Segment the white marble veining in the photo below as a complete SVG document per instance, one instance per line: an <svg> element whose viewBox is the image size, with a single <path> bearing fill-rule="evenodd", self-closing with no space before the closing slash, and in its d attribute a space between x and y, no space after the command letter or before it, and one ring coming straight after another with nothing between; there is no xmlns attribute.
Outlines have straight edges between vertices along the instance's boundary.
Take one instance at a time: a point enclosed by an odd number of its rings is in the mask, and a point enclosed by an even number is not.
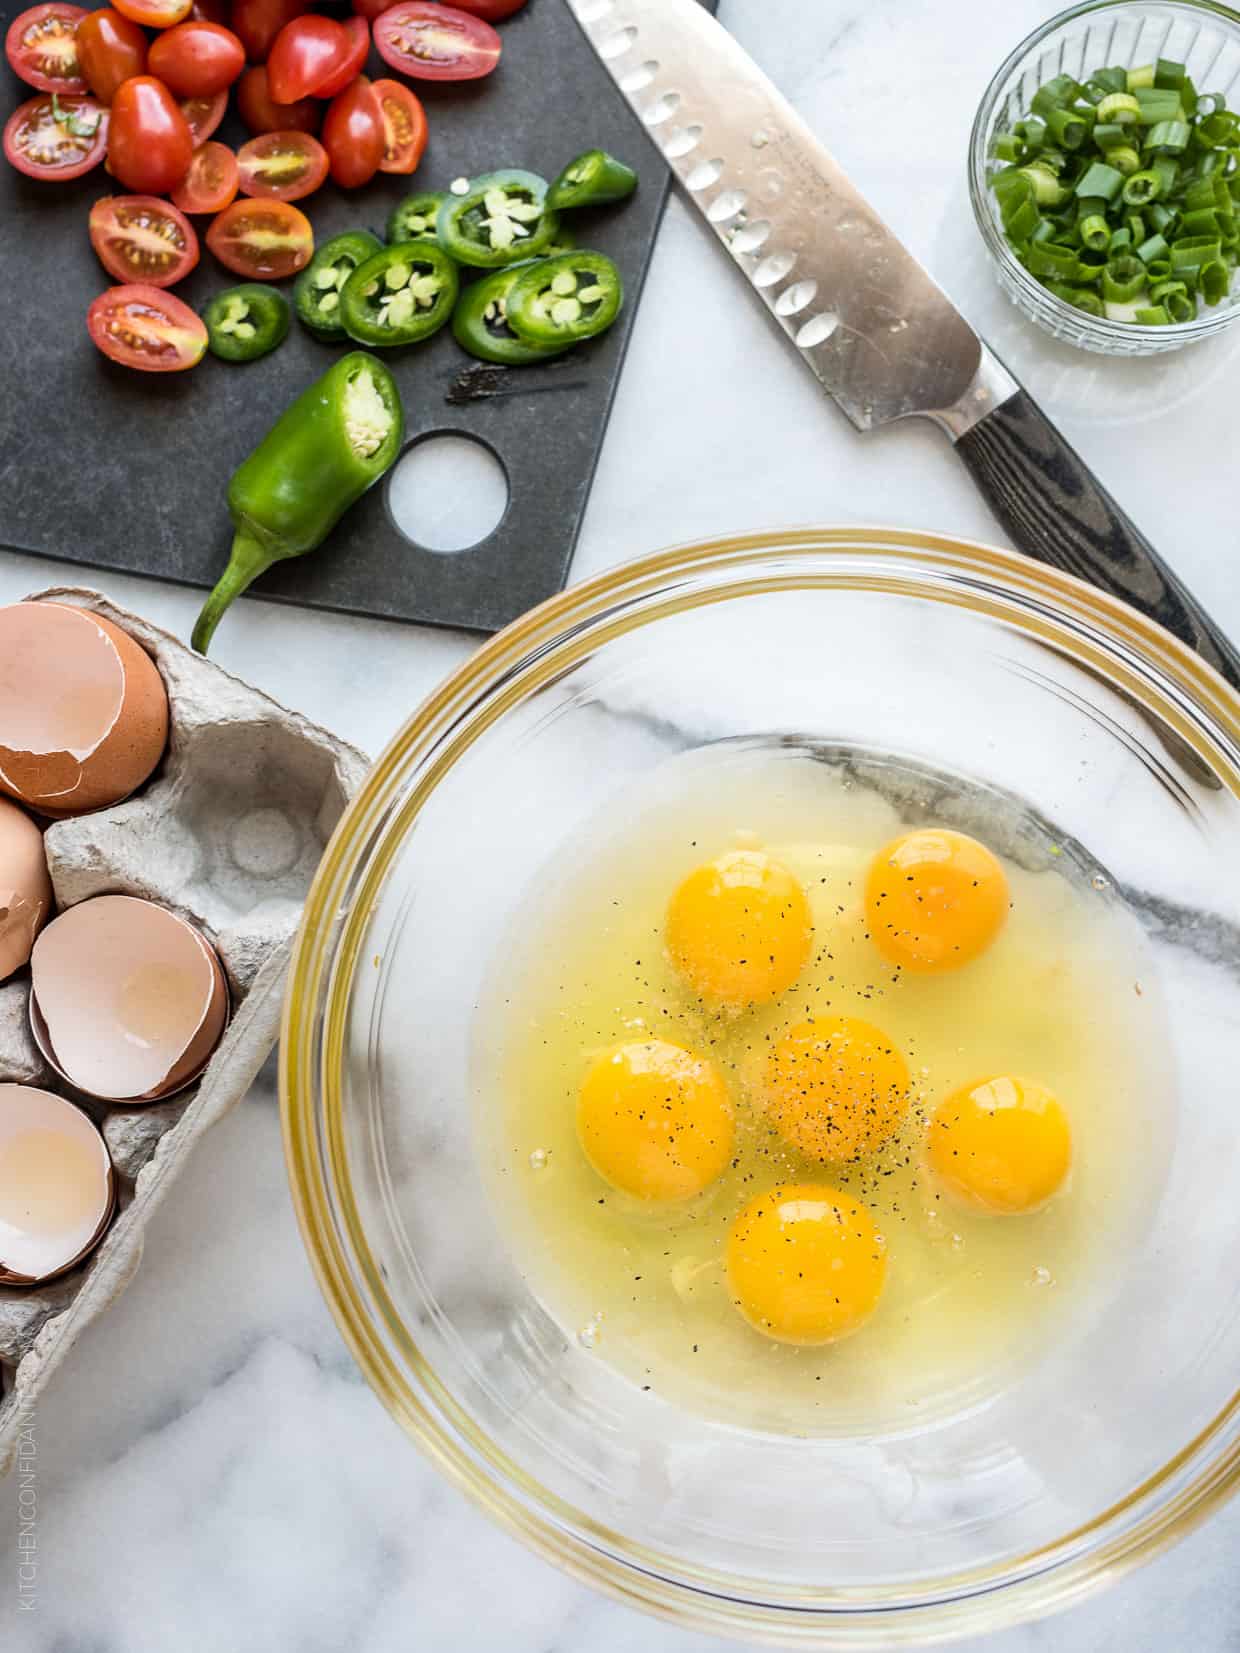
<svg viewBox="0 0 1240 1653"><path fill-rule="evenodd" d="M335 1653L715 1653L724 1646L644 1619L573 1584L492 1528L409 1447L353 1369L310 1277L287 1196L270 1068L247 1101L206 1141L152 1227L140 1276L116 1308L88 1334L41 1407L35 1430L38 1512L35 1607L19 1608L16 1484L0 1482L0 1646L22 1653ZM993 283L968 213L964 161L971 113L998 59L1050 9L1042 0L722 0L722 14L914 250L930 266L1225 627L1240 633L1233 414L1236 344L1222 343L1150 363L1100 361L1051 343L1012 312ZM775 524L864 521L937 528L993 541L1002 538L941 437L919 424L859 438L776 342L716 248L674 201L656 255L573 572L578 577L675 540ZM214 650L223 663L372 752L474 644L460 635L297 611L251 601L231 613ZM1197 1653L1233 1653L1240 1644L1239 1505L1143 1572L1058 1620L969 1645L971 1653L1133 1653L1192 1645ZM139 580L99 576L110 595L185 634L198 605L195 594ZM80 571L6 554L0 561L0 601Z"/></svg>

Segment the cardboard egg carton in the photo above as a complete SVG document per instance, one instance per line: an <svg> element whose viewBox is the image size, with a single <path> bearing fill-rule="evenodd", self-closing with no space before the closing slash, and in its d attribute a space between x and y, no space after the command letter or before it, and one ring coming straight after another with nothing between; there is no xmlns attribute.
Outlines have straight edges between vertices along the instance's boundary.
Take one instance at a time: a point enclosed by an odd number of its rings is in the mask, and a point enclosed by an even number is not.
<svg viewBox="0 0 1240 1653"><path fill-rule="evenodd" d="M32 599L90 608L127 632L156 660L171 706L169 746L158 768L136 795L108 809L49 825L44 840L58 910L103 893L122 893L154 900L197 924L214 944L227 974L234 1015L200 1080L170 1100L141 1106L103 1104L77 1093L49 1070L29 1031L29 969L0 987L0 1080L42 1085L79 1103L100 1124L118 1179L118 1211L100 1246L70 1273L42 1288L0 1288L0 1474L11 1468L22 1419L84 1328L122 1292L140 1263L146 1222L172 1186L196 1140L243 1097L277 1040L285 975L301 906L326 841L369 766L361 753L237 679L172 636L88 590L65 588L38 592Z"/></svg>

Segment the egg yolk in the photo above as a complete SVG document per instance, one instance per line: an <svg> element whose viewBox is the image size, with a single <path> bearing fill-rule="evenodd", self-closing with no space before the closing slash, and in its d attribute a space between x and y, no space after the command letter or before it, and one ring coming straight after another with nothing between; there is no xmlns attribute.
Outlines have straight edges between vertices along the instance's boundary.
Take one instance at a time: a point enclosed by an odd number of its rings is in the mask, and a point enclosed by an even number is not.
<svg viewBox="0 0 1240 1653"><path fill-rule="evenodd" d="M869 935L886 958L914 973L948 972L972 961L994 941L1008 910L1008 880L997 858L978 840L953 831L935 829L912 832L886 845L871 862L865 889L865 908Z"/></svg>
<svg viewBox="0 0 1240 1653"><path fill-rule="evenodd" d="M674 965L697 994L737 1008L775 998L795 981L809 958L813 934L809 905L800 883L785 867L759 851L733 851L694 870L673 894L666 918L666 941Z"/></svg>
<svg viewBox="0 0 1240 1653"><path fill-rule="evenodd" d="M577 1125L582 1149L597 1172L614 1187L648 1202L684 1200L703 1191L721 1172L731 1158L734 1135L733 1112L724 1082L715 1064L670 1041L650 1040L618 1044L598 1059L588 1071L578 1096Z"/></svg>
<svg viewBox="0 0 1240 1653"><path fill-rule="evenodd" d="M777 1341L806 1345L829 1343L854 1333L875 1310L886 1274L886 1244L865 1207L844 1193L818 1183L781 1186L753 1199L736 1218L727 1245L727 1273L735 1304L750 1325Z"/></svg>
<svg viewBox="0 0 1240 1653"><path fill-rule="evenodd" d="M929 1161L935 1173L960 1199L994 1214L1017 1214L1036 1210L1058 1190L1067 1175L1071 1158L1071 1135L1067 1117L1055 1097L1038 1083L1009 1076L1001 1076L960 1089L941 1104L932 1117L928 1142Z"/></svg>
<svg viewBox="0 0 1240 1653"><path fill-rule="evenodd" d="M760 1100L767 1116L787 1141L810 1157L829 1162L848 1162L873 1152L898 1131L908 1110L910 1077L905 1059L884 1032L862 1019L841 1016L812 1018L787 1030L766 1055L759 1081Z"/></svg>

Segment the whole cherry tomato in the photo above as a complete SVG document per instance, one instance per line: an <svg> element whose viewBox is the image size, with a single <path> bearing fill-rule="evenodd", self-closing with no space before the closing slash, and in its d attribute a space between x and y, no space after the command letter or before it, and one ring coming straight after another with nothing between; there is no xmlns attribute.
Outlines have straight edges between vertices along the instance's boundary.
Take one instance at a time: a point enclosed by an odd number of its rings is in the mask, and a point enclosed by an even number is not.
<svg viewBox="0 0 1240 1653"><path fill-rule="evenodd" d="M231 27L231 0L192 0L189 18L195 21L205 21Z"/></svg>
<svg viewBox="0 0 1240 1653"><path fill-rule="evenodd" d="M385 150L384 122L379 99L369 79L359 75L349 87L332 101L328 108L323 127L322 140L328 154L332 179L342 188L356 188L368 182L378 169Z"/></svg>
<svg viewBox="0 0 1240 1653"><path fill-rule="evenodd" d="M107 8L87 13L78 26L76 36L78 57L87 83L98 98L105 103L110 103L123 81L145 73L147 58L147 38L139 26L115 10Z"/></svg>
<svg viewBox="0 0 1240 1653"><path fill-rule="evenodd" d="M399 3L399 0L353 0L353 11L358 15L372 22L385 10L391 5Z"/></svg>
<svg viewBox="0 0 1240 1653"><path fill-rule="evenodd" d="M258 65L246 70L237 84L237 107L242 120L250 132L256 136L275 131L300 131L313 134L318 133L323 113L322 105L312 97L287 105L275 103L269 92L266 65Z"/></svg>
<svg viewBox="0 0 1240 1653"><path fill-rule="evenodd" d="M249 61L253 63L264 63L277 36L287 23L304 14L309 8L310 0L233 0L231 26L242 41Z"/></svg>
<svg viewBox="0 0 1240 1653"><path fill-rule="evenodd" d="M135 23L155 29L162 29L170 27L181 21L188 15L192 0L116 0L116 9Z"/></svg>
<svg viewBox="0 0 1240 1653"><path fill-rule="evenodd" d="M271 49L267 63L269 89L276 100L283 103L291 103L310 95L315 95L323 84L334 76L351 53L352 43L343 26L331 19L316 15L298 17L282 28Z"/></svg>
<svg viewBox="0 0 1240 1653"><path fill-rule="evenodd" d="M160 34L152 44L149 53L149 72L160 78L177 97L208 96L227 88L238 78L245 66L245 50L238 36L227 28L208 22L186 21Z"/></svg>
<svg viewBox="0 0 1240 1653"><path fill-rule="evenodd" d="M126 188L138 194L160 195L173 190L189 168L194 147L190 129L178 105L162 82L150 76L137 76L124 82L113 99L108 137L108 159L111 171Z"/></svg>

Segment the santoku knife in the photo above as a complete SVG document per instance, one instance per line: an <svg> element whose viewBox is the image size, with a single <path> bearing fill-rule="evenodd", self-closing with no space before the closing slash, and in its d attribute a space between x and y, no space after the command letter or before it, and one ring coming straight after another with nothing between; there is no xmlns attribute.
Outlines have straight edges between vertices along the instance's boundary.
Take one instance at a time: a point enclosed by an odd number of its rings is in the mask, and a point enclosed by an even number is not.
<svg viewBox="0 0 1240 1653"><path fill-rule="evenodd" d="M909 416L929 417L949 437L1002 526L1022 552L1089 581L1153 618L1193 648L1234 686L1240 688L1240 655L1046 417L859 193L802 120L725 29L694 0L568 0L583 30L693 202L809 369L857 428L863 431Z"/></svg>

